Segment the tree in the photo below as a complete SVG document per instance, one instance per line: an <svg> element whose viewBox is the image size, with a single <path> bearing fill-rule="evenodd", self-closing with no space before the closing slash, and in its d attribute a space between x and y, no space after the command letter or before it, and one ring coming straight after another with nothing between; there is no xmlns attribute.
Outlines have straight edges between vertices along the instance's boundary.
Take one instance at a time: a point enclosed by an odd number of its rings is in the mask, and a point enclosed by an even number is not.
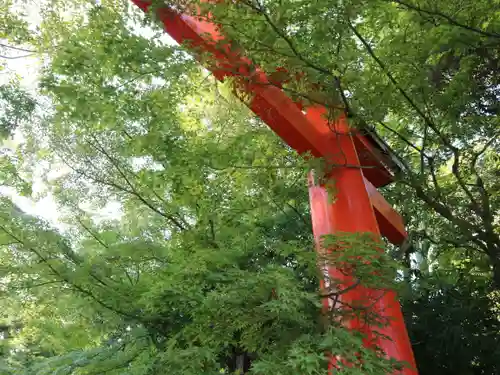
<svg viewBox="0 0 500 375"><path fill-rule="evenodd" d="M423 280L427 285L419 290L413 298L405 303L405 309L409 316L407 322L417 362L421 374L430 374L438 372L442 374L491 374L498 373L499 368L498 355L499 330L498 311L498 297L494 298L489 294L489 285L473 279L458 280L454 283L444 282L442 277L434 275Z"/></svg>
<svg viewBox="0 0 500 375"><path fill-rule="evenodd" d="M488 257L496 285L500 284L498 213L498 107L498 80L497 73L500 22L496 5L486 2L468 1L455 4L445 1L370 1L360 0L347 2L315 1L287 1L273 2L250 0L234 3L202 3L202 9L210 12L231 40L236 40L246 55L259 64L270 76L285 66L291 77L301 76L300 80L290 79L284 89L299 101L325 105L333 115L344 112L358 131L377 131L390 147L390 153L401 165L394 186L387 189L388 196L408 217L416 212L405 209L409 194L427 208L426 213L433 225L411 228L442 244L459 243L459 248L484 254ZM186 2L184 10L190 12L192 2Z"/></svg>
<svg viewBox="0 0 500 375"><path fill-rule="evenodd" d="M0 84L0 106L2 110L0 114L0 137L4 138L9 136L21 123L29 121L35 109L35 101L28 92L19 86L19 79L13 77L5 82L3 78ZM34 51L33 51L18 45L24 44L30 41L30 35L28 29L27 23L21 19L18 15L10 11L12 7L12 3L8 1L0 3L0 38L2 41L0 44L0 71L8 69L8 62L26 57Z"/></svg>
<svg viewBox="0 0 500 375"><path fill-rule="evenodd" d="M77 3L65 11L79 15L64 23L56 12L47 12L42 26L32 37L48 61L40 82L40 105L47 103L36 122L23 127L26 141L18 150L23 157L16 169L28 175L35 163L65 170L57 179L43 181L60 204L60 229L22 212L6 199L2 203L1 235L2 345L3 372L7 374L162 374L166 372L189 374L251 373L256 374L326 374L330 352L344 358L338 365L347 374L381 374L400 366L362 343L363 336L350 333L338 320L356 314L371 320L374 318L348 308L323 312L321 302L324 292L336 296L331 290L319 290L317 263L322 260L313 253L304 176L310 166L281 143L268 128L228 95L230 87L218 85L181 49L141 35L129 24L134 18L118 4L106 1L100 6ZM356 274L368 287L389 288L394 278L393 262L360 240L357 249L375 257L372 265L359 261ZM373 263L389 276L373 278ZM102 211L114 206L113 217L102 217Z"/></svg>
<svg viewBox="0 0 500 375"><path fill-rule="evenodd" d="M362 347L361 339L335 323L334 318L354 313L348 309L330 311L334 317L321 312L321 295L331 291L320 291L308 216L307 193L301 180L310 165L301 160L230 95L231 83L218 84L181 48L170 46L161 39L162 32L124 2L102 1L100 7L86 2L54 0L43 9L40 28L28 28L7 2L1 37L10 37L8 46L36 52L45 63L35 113L17 90L11 91L15 106L4 118L20 125L27 142L2 159L2 184L30 193L30 174L41 174L35 165L64 171L58 178L44 181L60 205L60 229L27 215L5 198L0 203L2 315L0 319L2 374L123 374L248 372L253 373L327 373L327 351L341 355L350 366L343 373L390 374L395 364ZM402 299L421 374L490 374L498 372L498 295L498 225L498 122L497 117L498 13L490 2L402 1L294 2L243 1L208 7L228 35L270 74L285 66L290 76L303 78L286 82L284 90L306 104L325 104L334 115L344 111L356 131L376 130L391 148L390 153L402 167L394 183L383 192L406 217L411 239L400 249L390 249L394 257L405 262ZM373 267L360 268L361 282L380 289L391 286L393 262L384 257L372 263L387 270L387 279L373 279ZM356 239L354 255L374 256L372 243ZM176 2L177 8L198 2Z"/></svg>
<svg viewBox="0 0 500 375"><path fill-rule="evenodd" d="M463 342L453 337L472 343L480 336L492 348L498 345L497 315L498 301L495 293L489 293L500 284L498 265L499 254L498 203L498 111L497 48L500 27L496 5L485 2L462 2L456 5L445 2L413 1L287 2L244 1L230 4L224 3L198 4L204 12L210 11L212 21L219 22L223 32L272 77L285 84L284 90L303 104L320 104L329 108L332 116L343 112L357 131L375 131L388 143L390 154L402 167L396 176L396 184L386 188L385 194L406 217L411 240L395 253L411 267L411 258L420 258L418 266L405 272L409 293L405 306L412 337L422 346L415 348L421 372L480 373L498 372L494 353L480 349L480 345L470 345L463 351ZM467 325L472 316L477 316L477 308L481 309L482 319ZM460 307L450 313L447 308L451 302ZM188 1L182 11L189 12L194 9ZM429 318L437 325L434 329L428 325ZM493 286L487 275L493 274ZM444 324L443 316L451 318ZM437 329L442 335L432 335Z"/></svg>

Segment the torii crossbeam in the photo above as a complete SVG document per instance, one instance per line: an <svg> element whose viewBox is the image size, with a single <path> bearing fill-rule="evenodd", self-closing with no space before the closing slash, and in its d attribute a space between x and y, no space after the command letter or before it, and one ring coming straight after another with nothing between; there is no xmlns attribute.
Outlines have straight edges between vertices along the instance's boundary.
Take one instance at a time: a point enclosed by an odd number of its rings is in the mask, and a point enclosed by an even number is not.
<svg viewBox="0 0 500 375"><path fill-rule="evenodd" d="M221 81L230 76L241 78L242 88L252 94L248 105L271 129L300 154L309 153L316 157L322 157L337 165L331 173L337 191L335 203L329 202L326 187L315 184L313 176L309 177L309 190L313 231L317 249L321 250L320 240L323 235L345 232L369 232L378 236L382 235L395 244L401 244L406 236L402 218L385 200L376 188L392 182L391 168L397 168L395 162L385 155L376 139L369 135L350 132L344 118L329 124L324 116L326 109L318 105L304 111L277 85L273 85L263 71L250 69L251 60L230 49L230 40L226 44L227 49L215 43L219 41L227 42L214 23L181 13L166 7L158 10L157 15L164 25L165 31L180 44L186 44L194 50L212 53L217 63L209 68L215 77ZM388 327L375 329L358 320L349 323L350 327L363 332L370 338L376 340L378 345L387 355L410 365L401 372L405 375L417 375L416 367L410 343L399 303L394 292L385 292L373 307L374 312L389 320ZM355 288L341 297L346 302L359 300L376 292L365 288ZM148 10L151 2L142 0L131 0L144 11ZM324 271L339 279L335 269L328 268ZM374 331L384 334L389 340L378 338ZM327 305L333 301L324 301ZM345 279L347 285L351 280Z"/></svg>

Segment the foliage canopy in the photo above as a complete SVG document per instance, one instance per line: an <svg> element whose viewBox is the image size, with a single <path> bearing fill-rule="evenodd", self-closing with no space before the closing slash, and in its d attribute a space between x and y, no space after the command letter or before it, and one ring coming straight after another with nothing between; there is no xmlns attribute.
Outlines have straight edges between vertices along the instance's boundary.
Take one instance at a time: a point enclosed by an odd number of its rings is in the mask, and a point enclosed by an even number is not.
<svg viewBox="0 0 500 375"><path fill-rule="evenodd" d="M1 57L6 61L18 52L36 53L42 64L36 95L29 94L15 79L0 87L2 133L22 132L24 141L1 154L1 184L36 199L48 194L56 199L59 215L57 226L23 212L5 196L0 202L0 336L0 374L213 374L228 373L271 374L327 374L327 352L338 354L347 364L341 374L386 374L399 365L362 346L362 337L347 331L336 319L354 313L348 309L322 312L317 253L313 252L304 176L311 164L299 158L231 95L231 84L218 84L184 49L161 37L162 31L125 1L101 1L99 5L78 1L51 0L41 5L39 27L31 27L12 2L2 2L0 19ZM374 244L356 237L351 250L373 261L356 263L360 282L379 289L394 287L394 270L399 267L398 283L421 374L492 374L500 371L498 300L500 277L498 76L500 29L500 4L488 1L366 0L340 1L243 1L206 5L230 37L271 75L282 66L303 78L289 82L284 89L299 101L324 104L334 113L345 112L355 129L377 131L404 167L384 193L406 217L410 234L408 243L374 258ZM372 277L375 265L386 278ZM195 2L176 2L176 7L190 6ZM341 265L346 258L329 258Z"/></svg>

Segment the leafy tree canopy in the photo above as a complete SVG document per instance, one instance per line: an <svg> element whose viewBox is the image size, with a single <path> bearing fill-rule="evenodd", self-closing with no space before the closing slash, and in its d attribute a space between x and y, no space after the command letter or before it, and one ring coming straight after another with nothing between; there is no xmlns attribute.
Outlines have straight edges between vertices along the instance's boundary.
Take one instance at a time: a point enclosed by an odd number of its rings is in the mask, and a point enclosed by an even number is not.
<svg viewBox="0 0 500 375"><path fill-rule="evenodd" d="M2 2L0 34L6 45L0 54L36 53L42 64L36 98L24 92L16 81L0 87L1 121L5 134L19 127L25 142L2 155L1 183L27 195L39 184L38 195L51 194L59 206L58 228L22 211L6 197L0 201L0 291L2 295L0 319L0 374L215 374L226 373L273 374L327 374L328 352L343 357L341 374L386 374L401 366L362 346L362 338L336 322L354 315L381 324L357 309L322 310L317 264L325 259L313 252L304 176L311 165L297 156L231 95L231 83L218 84L185 50L162 37L162 31L128 2L102 1L97 5L82 1L51 0L41 5L39 26L31 27L13 2ZM300 72L301 80L289 80L284 89L299 101L324 104L334 113L345 112L355 129L378 131L403 167L385 194L407 218L410 235L408 243L379 257L374 243L358 235L343 255L327 259L333 264L354 263L361 283L378 289L393 288L397 267L408 324L421 374L490 374L498 372L498 289L500 273L498 201L498 48L500 29L498 4L485 1L455 3L444 1L244 1L199 6L209 9L226 34L270 74L285 66L291 77ZM194 1L175 3L189 12ZM396 266L389 254L407 264ZM360 254L372 262L359 261Z"/></svg>

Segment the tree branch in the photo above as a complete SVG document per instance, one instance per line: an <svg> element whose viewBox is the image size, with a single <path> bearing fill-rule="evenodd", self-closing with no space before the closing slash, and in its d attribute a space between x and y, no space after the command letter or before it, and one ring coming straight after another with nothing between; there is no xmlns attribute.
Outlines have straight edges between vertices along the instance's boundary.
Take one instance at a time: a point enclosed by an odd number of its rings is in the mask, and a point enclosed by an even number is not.
<svg viewBox="0 0 500 375"><path fill-rule="evenodd" d="M12 238L17 241L33 253L50 269L54 276L65 282L80 293L89 297L97 303L103 307L120 315L121 315L138 320L138 317L129 313L123 311L111 306L95 297L91 292L78 285L73 282L54 267L39 251L32 247L27 245L19 238L4 227L0 225L0 229L1 229Z"/></svg>
<svg viewBox="0 0 500 375"><path fill-rule="evenodd" d="M452 173L455 177L458 183L461 188L469 198L472 204L472 210L481 217L483 214L480 206L476 200L470 189L468 189L466 184L462 177L460 170L460 164L459 155L458 151L454 153L454 161L452 167Z"/></svg>
<svg viewBox="0 0 500 375"><path fill-rule="evenodd" d="M0 43L0 47L8 48L11 49L20 51L25 52L31 53L32 54L37 52L34 50L27 49L19 47L7 45L7 44Z"/></svg>
<svg viewBox="0 0 500 375"><path fill-rule="evenodd" d="M495 38L500 38L500 34L486 31L464 24L456 20L450 16L438 10L432 10L424 9L416 5L406 2L402 0L388 0L398 4L408 9L412 10L432 16L436 16L440 18L445 19L451 25L465 29L483 36Z"/></svg>
<svg viewBox="0 0 500 375"><path fill-rule="evenodd" d="M88 143L106 156L109 161L116 169L120 175L125 181L131 190L126 189L129 193L133 195L137 198L144 204L152 210L161 216L167 219L177 227L181 231L186 229L183 224L179 222L176 218L162 211L155 207L140 194L139 193L119 166L115 159L101 146L96 146L91 143ZM92 136L94 140L98 143L97 139L93 136Z"/></svg>
<svg viewBox="0 0 500 375"><path fill-rule="evenodd" d="M28 57L34 55L32 54L28 54L26 55L14 56L10 56L0 55L0 58L8 59L11 60L23 58Z"/></svg>
<svg viewBox="0 0 500 375"><path fill-rule="evenodd" d="M77 220L80 224L95 240L102 246L107 249L110 247L105 243L92 231L79 219L81 218L77 218Z"/></svg>
<svg viewBox="0 0 500 375"><path fill-rule="evenodd" d="M377 123L394 134L399 138L406 144L411 148L418 152L420 154L422 153L422 149L417 146L407 138L396 130L392 128L388 125L386 124L382 121L377 121ZM426 154L425 157L429 157Z"/></svg>
<svg viewBox="0 0 500 375"><path fill-rule="evenodd" d="M337 297L346 293L354 289L360 285L361 283L361 279L357 279L353 284L339 291L335 291L327 294L320 294L321 299L322 298L326 298Z"/></svg>
<svg viewBox="0 0 500 375"><path fill-rule="evenodd" d="M306 58L302 54L296 47L292 41L273 21L265 10L262 5L257 6L252 3L252 1L243 1L243 3L256 12L264 17L267 22L271 27L276 34L285 41L294 55L302 61L309 67L322 73L331 76L337 76L330 71L329 70L317 65Z"/></svg>
<svg viewBox="0 0 500 375"><path fill-rule="evenodd" d="M401 182L407 185L415 190L417 197L423 201L437 213L459 228L462 234L471 241L477 244L482 248L486 246L479 240L481 239L486 240L484 233L480 228L463 219L457 218L453 213L450 208L437 201L428 195L418 183L414 184L410 182L401 180ZM473 236L474 233L478 234L479 238Z"/></svg>
<svg viewBox="0 0 500 375"><path fill-rule="evenodd" d="M32 285L27 286L26 288L33 288L47 285L61 283L65 281L63 280L52 280L54 281L49 281L38 284Z"/></svg>
<svg viewBox="0 0 500 375"><path fill-rule="evenodd" d="M426 124L433 130L443 143L446 146L455 153L458 152L457 148L451 144L449 140L446 138L432 121L420 108L410 97L408 93L400 86L398 82L393 75L387 68L386 66L375 53L371 46L367 41L352 24L351 22L347 21L348 26L358 39L363 45L368 53L373 59L408 103L423 120L425 124Z"/></svg>
<svg viewBox="0 0 500 375"><path fill-rule="evenodd" d="M439 184L435 168L435 160L433 157L428 159L429 164L429 168L436 193L437 193L437 197L442 197L441 188Z"/></svg>

